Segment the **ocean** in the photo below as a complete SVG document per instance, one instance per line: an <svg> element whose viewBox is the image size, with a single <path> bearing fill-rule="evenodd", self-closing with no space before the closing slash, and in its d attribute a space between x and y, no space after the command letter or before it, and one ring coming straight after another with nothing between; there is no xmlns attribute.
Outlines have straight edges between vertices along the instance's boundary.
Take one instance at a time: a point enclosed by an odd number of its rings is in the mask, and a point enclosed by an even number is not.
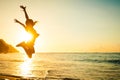
<svg viewBox="0 0 120 80"><path fill-rule="evenodd" d="M21 80L21 79L28 80L120 80L120 53L80 53L68 52L56 53L54 52L48 53L43 52L45 53L36 53L34 54L32 59L28 59L24 53L16 53L0 54L0 80Z"/></svg>

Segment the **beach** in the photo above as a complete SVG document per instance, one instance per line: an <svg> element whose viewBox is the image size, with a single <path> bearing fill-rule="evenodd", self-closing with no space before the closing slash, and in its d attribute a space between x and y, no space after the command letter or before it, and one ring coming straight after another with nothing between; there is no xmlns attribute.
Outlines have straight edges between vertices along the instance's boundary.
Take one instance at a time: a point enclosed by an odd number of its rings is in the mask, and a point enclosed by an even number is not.
<svg viewBox="0 0 120 80"><path fill-rule="evenodd" d="M18 79L43 80L120 80L120 53L54 53L47 53L43 52L45 53L36 53L33 57L32 59L27 59L24 53L16 53L0 54L0 79L3 80L7 79L14 80Z"/></svg>

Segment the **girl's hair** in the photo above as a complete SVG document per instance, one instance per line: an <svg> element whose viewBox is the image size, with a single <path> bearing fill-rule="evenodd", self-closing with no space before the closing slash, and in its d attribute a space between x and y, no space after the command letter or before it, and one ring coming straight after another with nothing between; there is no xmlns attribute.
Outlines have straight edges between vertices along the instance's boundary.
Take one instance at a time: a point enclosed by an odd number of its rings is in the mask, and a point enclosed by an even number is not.
<svg viewBox="0 0 120 80"><path fill-rule="evenodd" d="M26 25L30 25L34 26L34 23L32 19L28 19L27 21L26 19Z"/></svg>

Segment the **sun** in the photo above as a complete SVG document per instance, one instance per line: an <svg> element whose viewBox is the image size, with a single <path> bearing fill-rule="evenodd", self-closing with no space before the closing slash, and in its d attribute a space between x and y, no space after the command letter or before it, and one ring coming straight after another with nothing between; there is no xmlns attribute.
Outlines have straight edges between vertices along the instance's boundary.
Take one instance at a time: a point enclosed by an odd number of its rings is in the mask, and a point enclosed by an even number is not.
<svg viewBox="0 0 120 80"><path fill-rule="evenodd" d="M29 33L24 31L25 32L21 32L21 36L20 34L19 39L22 41L24 41L26 42L32 39L32 34Z"/></svg>

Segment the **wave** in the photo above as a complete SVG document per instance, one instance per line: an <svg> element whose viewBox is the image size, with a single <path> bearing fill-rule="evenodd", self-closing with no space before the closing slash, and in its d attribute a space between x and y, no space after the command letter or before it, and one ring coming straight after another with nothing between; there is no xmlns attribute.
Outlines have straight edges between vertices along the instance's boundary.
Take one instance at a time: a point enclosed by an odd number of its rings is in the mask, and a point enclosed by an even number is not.
<svg viewBox="0 0 120 80"><path fill-rule="evenodd" d="M103 63L107 63L116 64L120 64L120 60L97 60L88 59L84 60L73 60L76 61L82 61L80 62L84 61L86 62L90 62Z"/></svg>
<svg viewBox="0 0 120 80"><path fill-rule="evenodd" d="M105 62L117 64L120 64L120 60L105 60L107 61L103 61Z"/></svg>
<svg viewBox="0 0 120 80"><path fill-rule="evenodd" d="M24 62L24 60L0 60L3 61L14 62Z"/></svg>

